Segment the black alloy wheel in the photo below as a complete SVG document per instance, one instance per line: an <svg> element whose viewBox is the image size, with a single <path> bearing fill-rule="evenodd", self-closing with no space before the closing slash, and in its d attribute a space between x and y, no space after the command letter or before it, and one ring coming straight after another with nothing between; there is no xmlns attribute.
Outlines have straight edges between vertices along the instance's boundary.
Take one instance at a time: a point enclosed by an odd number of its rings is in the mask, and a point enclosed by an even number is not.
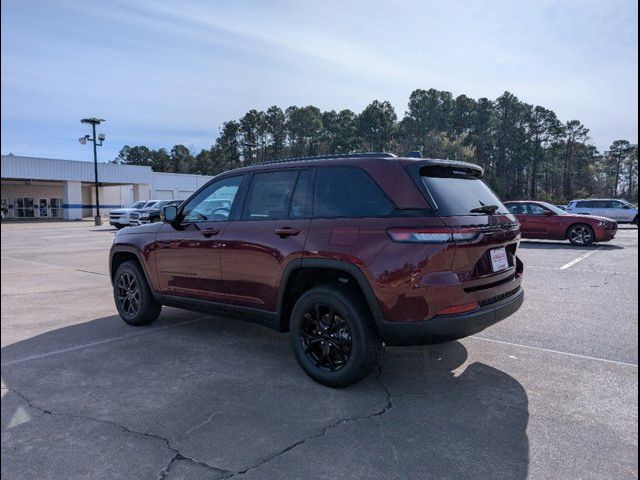
<svg viewBox="0 0 640 480"><path fill-rule="evenodd" d="M317 303L304 313L299 332L299 339L304 349L305 354L314 365L322 370L331 372L339 370L347 364L351 355L352 343L352 335L348 325L343 317L335 311L333 307Z"/></svg>
<svg viewBox="0 0 640 480"><path fill-rule="evenodd" d="M293 308L290 318L290 328L291 340L295 356L302 369L316 382L332 387L344 387L359 381L371 372L378 363L382 353L383 345L368 307L357 289L326 285L312 288L300 296Z"/></svg>

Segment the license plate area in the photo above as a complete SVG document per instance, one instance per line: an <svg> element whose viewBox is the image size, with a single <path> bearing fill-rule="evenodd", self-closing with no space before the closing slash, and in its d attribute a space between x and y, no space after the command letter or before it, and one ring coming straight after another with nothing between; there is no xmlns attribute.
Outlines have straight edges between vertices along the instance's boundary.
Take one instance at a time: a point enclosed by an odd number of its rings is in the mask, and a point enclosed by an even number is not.
<svg viewBox="0 0 640 480"><path fill-rule="evenodd" d="M491 261L492 271L495 272L500 272L505 270L509 268L509 263L507 253L505 247L499 247L501 248L490 249L489 253Z"/></svg>

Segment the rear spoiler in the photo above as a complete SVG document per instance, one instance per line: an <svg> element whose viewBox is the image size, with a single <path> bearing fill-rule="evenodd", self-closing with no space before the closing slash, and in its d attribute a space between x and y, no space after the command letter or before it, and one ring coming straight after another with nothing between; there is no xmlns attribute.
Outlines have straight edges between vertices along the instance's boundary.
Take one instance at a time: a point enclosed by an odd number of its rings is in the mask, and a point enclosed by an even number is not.
<svg viewBox="0 0 640 480"><path fill-rule="evenodd" d="M480 179L484 177L484 169L478 165L473 163L441 159L425 159L404 158L399 159L406 169L411 172L417 172L424 167L440 167L448 169L462 171L469 175Z"/></svg>

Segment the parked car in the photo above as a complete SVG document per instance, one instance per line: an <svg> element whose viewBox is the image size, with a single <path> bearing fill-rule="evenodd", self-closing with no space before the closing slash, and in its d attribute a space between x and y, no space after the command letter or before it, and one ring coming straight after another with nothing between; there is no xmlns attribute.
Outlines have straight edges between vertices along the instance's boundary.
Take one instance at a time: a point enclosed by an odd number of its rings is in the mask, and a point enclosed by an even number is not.
<svg viewBox="0 0 640 480"><path fill-rule="evenodd" d="M119 229L123 228L130 225L130 213L146 206L154 201L137 201L130 205L129 207L125 208L114 209L110 211L109 216L111 225Z"/></svg>
<svg viewBox="0 0 640 480"><path fill-rule="evenodd" d="M567 206L565 205L554 205L558 208L562 210L566 210L567 208Z"/></svg>
<svg viewBox="0 0 640 480"><path fill-rule="evenodd" d="M158 201L154 201L151 205L145 205L144 207L130 213L130 222L131 226L134 226L148 223L152 223L161 221L161 211L164 206L169 205L178 205L183 202L180 200L162 200Z"/></svg>
<svg viewBox="0 0 640 480"><path fill-rule="evenodd" d="M562 240L568 240L574 245L588 246L595 242L604 242L612 240L615 236L617 231L617 222L610 218L579 215L574 215L549 203L536 201L515 201L503 203L520 223L520 229L523 238Z"/></svg>
<svg viewBox="0 0 640 480"><path fill-rule="evenodd" d="M164 206L164 222L118 231L110 253L110 271L115 302L122 320L134 326L152 323L165 305L242 317L290 334L294 353L303 370L319 383L335 387L346 386L364 377L377 365L383 345L417 345L451 340L477 333L517 311L523 301L522 278L523 266L516 253L520 237L518 222L482 180L483 170L477 165L454 161L395 157L390 154L356 154L257 164L219 174L179 206Z"/></svg>
<svg viewBox="0 0 640 480"><path fill-rule="evenodd" d="M572 200L567 207L567 211L573 214L593 215L602 216L615 220L619 223L632 223L637 225L638 219L638 207L625 200L617 199L587 199L585 200Z"/></svg>

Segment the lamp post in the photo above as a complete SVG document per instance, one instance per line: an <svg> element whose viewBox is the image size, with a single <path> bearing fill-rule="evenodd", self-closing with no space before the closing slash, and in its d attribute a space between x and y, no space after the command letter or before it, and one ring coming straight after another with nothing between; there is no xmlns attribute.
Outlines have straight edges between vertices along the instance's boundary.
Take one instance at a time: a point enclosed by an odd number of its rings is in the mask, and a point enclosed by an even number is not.
<svg viewBox="0 0 640 480"><path fill-rule="evenodd" d="M96 141L96 126L105 121L104 119L94 118L86 118L81 120L81 123L92 125L93 138L89 134L79 138L79 142L84 145L89 141L93 141L94 171L95 199L96 201L96 215L94 219L96 227L102 224L100 212L98 184L97 152L97 146L101 146L106 137L104 134L99 134ZM96 143L98 139L100 143Z"/></svg>

